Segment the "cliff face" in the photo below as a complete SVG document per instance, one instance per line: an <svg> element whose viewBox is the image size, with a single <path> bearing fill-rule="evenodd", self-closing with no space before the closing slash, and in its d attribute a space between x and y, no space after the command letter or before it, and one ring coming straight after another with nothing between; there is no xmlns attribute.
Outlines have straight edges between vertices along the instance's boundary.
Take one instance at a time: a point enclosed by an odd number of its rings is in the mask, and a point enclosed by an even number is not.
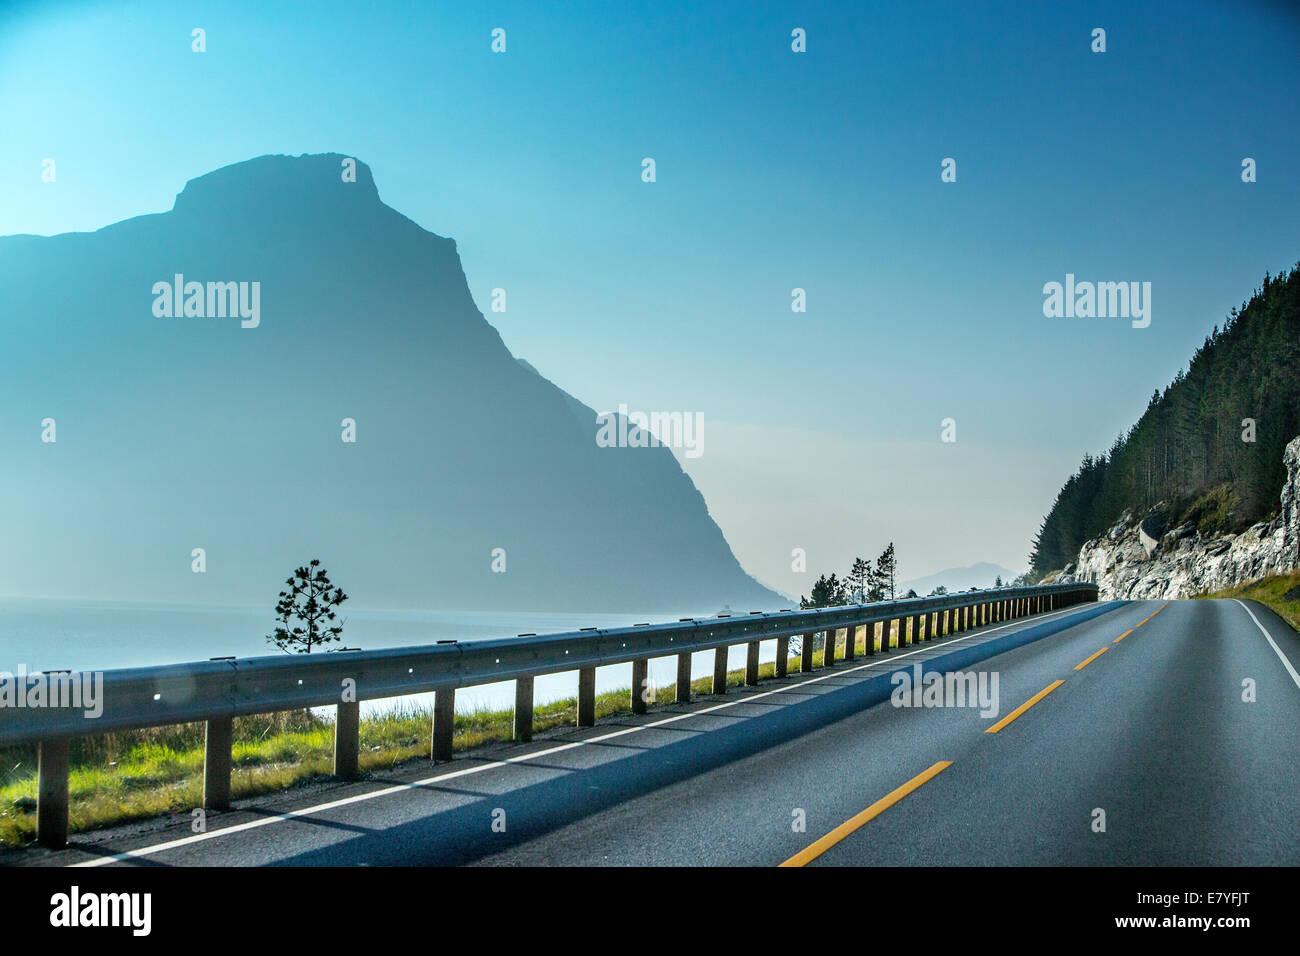
<svg viewBox="0 0 1300 956"><path fill-rule="evenodd" d="M1161 527L1158 510L1139 518L1127 510L1107 533L1082 545L1077 561L1047 578L1056 582L1088 581L1099 585L1102 599L1171 599L1233 587L1270 575L1290 572L1300 568L1300 436L1288 443L1283 456L1287 476L1280 497L1279 514L1273 521L1257 523L1240 534L1204 537L1189 525L1167 530Z"/></svg>
<svg viewBox="0 0 1300 956"><path fill-rule="evenodd" d="M87 234L0 237L0 283L9 320L0 327L0 409L0 589L5 593L172 603L271 606L287 574L317 556L359 607L713 612L725 602L749 610L785 603L743 572L700 494L668 448L598 446L595 414L513 356L473 301L454 240L430 233L382 202L368 166L357 161L355 182L344 179L342 155L266 156L191 180L168 212L142 216ZM57 424L56 442L41 441L46 418ZM191 554L202 547L207 569L195 574Z"/></svg>

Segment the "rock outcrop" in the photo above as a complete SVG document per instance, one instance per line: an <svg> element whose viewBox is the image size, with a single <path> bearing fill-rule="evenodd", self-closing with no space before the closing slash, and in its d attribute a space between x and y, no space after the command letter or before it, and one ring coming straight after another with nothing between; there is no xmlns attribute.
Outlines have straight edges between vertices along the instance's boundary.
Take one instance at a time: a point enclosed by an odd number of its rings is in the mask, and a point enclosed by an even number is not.
<svg viewBox="0 0 1300 956"><path fill-rule="evenodd" d="M1166 530L1165 512L1159 507L1140 517L1127 510L1106 534L1083 544L1076 562L1048 576L1049 581L1060 583L1083 581L1099 584L1102 599L1171 599L1233 587L1270 575L1290 572L1300 568L1300 436L1288 443L1283 458L1288 473L1280 497L1279 515L1270 522L1259 522L1237 535L1204 536L1189 524Z"/></svg>

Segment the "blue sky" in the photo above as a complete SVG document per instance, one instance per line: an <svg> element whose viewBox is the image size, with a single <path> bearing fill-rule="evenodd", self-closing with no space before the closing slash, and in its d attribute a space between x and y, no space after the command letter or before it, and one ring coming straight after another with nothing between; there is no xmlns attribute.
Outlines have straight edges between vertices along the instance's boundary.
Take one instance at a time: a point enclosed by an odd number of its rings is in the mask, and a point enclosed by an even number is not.
<svg viewBox="0 0 1300 956"><path fill-rule="evenodd" d="M789 592L809 589L789 568L791 547L805 547L814 574L897 541L904 577L987 559L1018 569L1057 488L1085 452L1104 450L1263 276L1300 260L1300 136L1293 118L1300 77L1300 18L1284 4L1188 2L1172 17L1167 3L878 4L510 3L156 3L150 2L9 3L0 18L0 234L87 231L139 214L166 210L189 178L263 153L345 152L370 163L383 200L431 231L456 238L473 295L513 351L588 405L703 412L706 454L686 466L748 571ZM1152 282L1152 326L1137 330L1121 319L1044 319L1041 286L1069 273L1081 279ZM508 312L487 313L491 288L507 288ZM958 443L940 445L940 420L957 419ZM791 288L807 289L808 312L791 313ZM944 157L957 159L957 183L939 182ZM1090 52L1092 28L1107 30L1107 53ZM1259 182L1241 183L1240 162L1255 158ZM190 52L192 28L206 29L207 53ZM490 52L492 28L506 29L507 53ZM792 28L807 30L807 53L790 51ZM657 183L641 182L641 159L656 159ZM57 160L57 182L40 181L43 158Z"/></svg>

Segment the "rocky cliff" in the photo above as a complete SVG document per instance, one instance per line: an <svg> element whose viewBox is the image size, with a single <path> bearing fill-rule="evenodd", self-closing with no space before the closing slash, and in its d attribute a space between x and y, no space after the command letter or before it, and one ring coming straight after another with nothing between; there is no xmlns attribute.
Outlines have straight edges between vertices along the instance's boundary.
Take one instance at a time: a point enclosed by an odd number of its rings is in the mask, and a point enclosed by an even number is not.
<svg viewBox="0 0 1300 956"><path fill-rule="evenodd" d="M1283 454L1287 475L1281 494L1279 514L1271 521L1257 523L1239 534L1204 536L1189 524L1166 529L1160 507L1140 517L1127 510L1107 533L1082 545L1077 561L1045 579L1054 582L1090 581L1099 585L1102 599L1171 599L1232 587L1267 576L1300 569L1300 436L1288 443Z"/></svg>

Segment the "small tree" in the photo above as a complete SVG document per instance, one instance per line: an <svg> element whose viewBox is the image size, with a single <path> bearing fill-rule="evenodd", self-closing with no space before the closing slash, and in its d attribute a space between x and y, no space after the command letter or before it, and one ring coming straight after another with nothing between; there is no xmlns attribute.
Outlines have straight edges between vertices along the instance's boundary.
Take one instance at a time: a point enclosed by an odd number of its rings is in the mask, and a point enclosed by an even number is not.
<svg viewBox="0 0 1300 956"><path fill-rule="evenodd" d="M940 584L931 591L930 596L940 596L945 595L949 592L946 587Z"/></svg>
<svg viewBox="0 0 1300 956"><path fill-rule="evenodd" d="M892 601L896 596L896 583L895 579L897 567L894 543L891 542L877 559L874 573L875 583L883 595L887 594L888 598Z"/></svg>
<svg viewBox="0 0 1300 956"><path fill-rule="evenodd" d="M871 563L859 557L855 559L850 569L846 574L844 580L847 591L846 597L849 602L856 603L865 603L868 599L869 584L871 577Z"/></svg>
<svg viewBox="0 0 1300 956"><path fill-rule="evenodd" d="M299 567L286 582L289 590L280 592L276 608L279 625L266 639L288 653L311 653L313 648L340 639L343 624L329 624L336 619L335 609L349 598L340 588L333 587L319 560L314 558L307 567Z"/></svg>
<svg viewBox="0 0 1300 956"><path fill-rule="evenodd" d="M1003 582L999 573L995 579L994 588L999 588L1003 587Z"/></svg>
<svg viewBox="0 0 1300 956"><path fill-rule="evenodd" d="M828 577L822 574L813 585L810 598L800 597L800 609L820 608L844 605L847 599L844 590L843 585L834 572Z"/></svg>

